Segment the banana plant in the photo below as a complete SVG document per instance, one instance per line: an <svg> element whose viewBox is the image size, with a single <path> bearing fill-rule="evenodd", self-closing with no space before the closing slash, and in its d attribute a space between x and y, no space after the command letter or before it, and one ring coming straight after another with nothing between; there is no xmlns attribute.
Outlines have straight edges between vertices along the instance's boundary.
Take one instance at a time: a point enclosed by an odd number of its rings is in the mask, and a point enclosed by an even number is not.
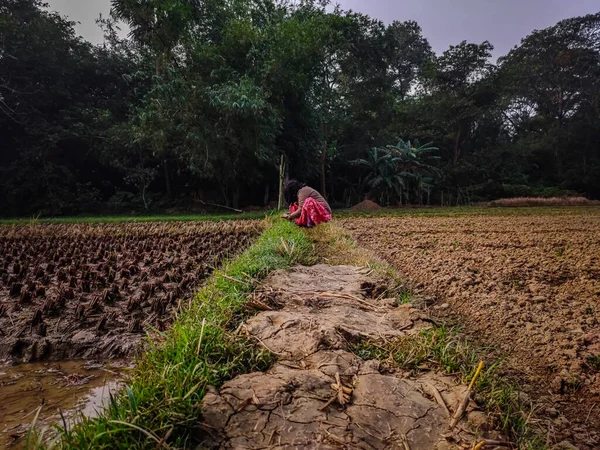
<svg viewBox="0 0 600 450"><path fill-rule="evenodd" d="M370 194L384 204L409 202L412 196L420 199L423 189L430 187L432 178L426 175L438 175L438 169L423 160L426 155L429 159L438 159L438 156L431 156L426 154L438 150L430 143L421 146L417 140L414 145L409 141L404 141L400 139L397 144L373 148L368 151L365 159L356 159L353 164L369 169L364 181L370 189Z"/></svg>

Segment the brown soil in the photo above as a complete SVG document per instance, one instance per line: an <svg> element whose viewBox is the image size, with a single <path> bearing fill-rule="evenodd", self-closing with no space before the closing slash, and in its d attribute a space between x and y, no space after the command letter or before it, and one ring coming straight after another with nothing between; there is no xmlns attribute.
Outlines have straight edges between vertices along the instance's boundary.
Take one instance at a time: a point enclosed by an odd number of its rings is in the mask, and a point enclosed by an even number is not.
<svg viewBox="0 0 600 450"><path fill-rule="evenodd" d="M0 361L25 362L54 359L127 356L136 350L146 331L153 329L164 330L169 324L173 308L199 285L225 256L244 248L258 234L260 226L252 222L188 223L158 223L103 225L82 224L0 227Z"/></svg>
<svg viewBox="0 0 600 450"><path fill-rule="evenodd" d="M546 421L553 443L568 439L584 450L600 447L600 409L597 404L600 400L600 237L600 217L593 209L588 215L434 218L351 219L342 222L360 244L374 250L398 268L418 289L437 298L436 310L457 313L467 328L478 340L496 347L499 354L508 355L507 365L511 376L517 377L528 394L539 402L540 417Z"/></svg>
<svg viewBox="0 0 600 450"><path fill-rule="evenodd" d="M361 212L374 212L378 211L382 209L383 208L376 203L370 200L364 200L351 208L352 211Z"/></svg>
<svg viewBox="0 0 600 450"><path fill-rule="evenodd" d="M600 205L600 201L592 200L582 197L554 197L550 198L528 197L519 197L513 198L500 199L489 202L488 206L495 207L521 207L544 206L595 206Z"/></svg>
<svg viewBox="0 0 600 450"><path fill-rule="evenodd" d="M201 410L207 432L201 448L289 449L294 448L332 449L347 448L374 449L457 449L461 443L473 443L474 436L469 429L479 425L482 434L486 420L473 403L469 407L469 422L465 422L452 433L448 433L449 412L426 392L439 391L450 409L454 410L465 395L465 387L456 385L451 378L437 375L429 375L416 379L403 378L384 372L377 361L363 361L348 351L352 345L365 337L382 340L417 332L428 325L426 319L420 312L409 306L397 307L395 301L367 298L366 293L371 291L374 283L363 269L347 266L320 266L300 267L272 274L250 304L265 310L247 322L242 331L278 356L279 362L267 372L242 375L227 383L218 391L214 390L204 398ZM345 388L346 398L340 390L340 383Z"/></svg>

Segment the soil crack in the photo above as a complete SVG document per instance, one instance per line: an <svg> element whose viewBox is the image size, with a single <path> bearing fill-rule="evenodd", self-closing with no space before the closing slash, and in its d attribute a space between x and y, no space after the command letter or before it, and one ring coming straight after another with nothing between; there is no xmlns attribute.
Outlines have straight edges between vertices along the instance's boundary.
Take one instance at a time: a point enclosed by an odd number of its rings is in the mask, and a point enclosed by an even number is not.
<svg viewBox="0 0 600 450"><path fill-rule="evenodd" d="M418 381L379 373L377 364L363 360L348 351L350 345L366 338L382 341L415 333L429 326L420 312L409 306L395 307L364 298L361 287L373 282L365 271L355 267L318 265L313 267L296 267L291 270L273 272L265 282L263 288L267 293L277 292L278 311L262 311L244 324L247 335L254 337L276 355L287 354L266 373L243 374L226 383L219 392L206 395L202 405L203 419L207 426L218 432L217 438L206 435L201 447L226 449L305 448L333 449L342 448L379 449L395 448L410 433L410 450L452 449L459 448L444 438L450 418L446 410L420 392ZM342 385L351 401L343 406L334 399ZM259 406L249 402L252 397L260 399ZM414 433L419 427L427 432Z"/></svg>

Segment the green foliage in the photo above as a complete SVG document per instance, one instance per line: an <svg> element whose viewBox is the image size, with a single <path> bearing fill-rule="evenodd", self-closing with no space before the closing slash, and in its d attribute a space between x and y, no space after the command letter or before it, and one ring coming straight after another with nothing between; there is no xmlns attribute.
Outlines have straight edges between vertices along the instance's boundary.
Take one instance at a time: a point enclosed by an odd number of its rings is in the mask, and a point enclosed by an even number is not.
<svg viewBox="0 0 600 450"><path fill-rule="evenodd" d="M432 178L425 176L439 173L435 167L425 162L425 158L436 158L428 153L439 150L429 144L421 145L416 140L413 147L410 141L404 142L401 138L395 146L389 145L385 147L374 148L367 152L367 159L354 160L354 164L364 167L369 171L364 180L371 190L370 196L376 198L382 204L387 205L394 202L409 202L413 196L421 195L424 189L431 187Z"/></svg>
<svg viewBox="0 0 600 450"><path fill-rule="evenodd" d="M588 356L587 361L587 362L593 370L600 372L600 354L596 355L592 355Z"/></svg>
<svg viewBox="0 0 600 450"><path fill-rule="evenodd" d="M412 21L385 24L363 14L328 8L324 1L278 2L271 0L112 0L112 16L97 19L105 34L105 45L93 46L75 35L73 23L46 9L41 0L6 0L0 10L0 210L4 215L55 215L99 212L164 211L175 205L200 200L232 206L265 205L276 198L280 155L286 156L289 176L302 179L323 191L330 203L349 206L370 194L385 204L464 204L512 195L516 190L542 196L572 192L600 198L600 71L600 14L564 20L544 30L535 31L495 65L490 62L492 44L462 42L435 56L419 25ZM386 145L398 136L409 136L437 147L435 157L406 142L394 150ZM129 38L119 38L119 21L124 21L132 32Z"/></svg>
<svg viewBox="0 0 600 450"><path fill-rule="evenodd" d="M110 406L98 418L88 419L68 430L59 430L60 448L67 449L93 448L102 449L156 448L157 443L164 437L167 444L179 448L192 446L197 423L194 418L200 415L200 403L209 386L217 386L241 373L267 369L272 362L270 354L255 343L233 333L244 317L241 313L248 294L270 271L287 267L293 264L307 262L311 256L312 244L300 228L286 221L279 221L270 226L246 252L214 274L189 305L180 310L171 329L165 333L156 332L150 339L150 349L140 357L125 389L112 400ZM294 252L283 252L282 238Z"/></svg>

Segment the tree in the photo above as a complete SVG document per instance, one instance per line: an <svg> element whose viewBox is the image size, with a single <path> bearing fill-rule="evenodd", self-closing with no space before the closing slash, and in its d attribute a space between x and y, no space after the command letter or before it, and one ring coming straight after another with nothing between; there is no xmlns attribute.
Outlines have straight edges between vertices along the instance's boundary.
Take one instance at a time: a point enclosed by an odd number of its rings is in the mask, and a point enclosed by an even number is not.
<svg viewBox="0 0 600 450"><path fill-rule="evenodd" d="M99 163L97 150L105 143L108 129L128 112L131 92L122 76L123 71L131 71L137 62L123 59L109 50L92 46L75 36L72 23L55 13L46 12L46 4L36 0L9 0L0 7L0 143L3 150L0 154L0 209L7 214L42 212L52 214L73 212L80 208L88 208L105 191L112 191L103 184L114 175L111 170Z"/></svg>
<svg viewBox="0 0 600 450"><path fill-rule="evenodd" d="M529 35L496 66L490 63L491 43L460 43L436 57L417 23L410 21L390 24L316 0L293 2L269 0L113 0L113 15L97 20L105 33L105 43L95 47L76 36L71 22L52 12L39 0L5 0L0 7L0 210L5 214L62 214L101 209L164 209L191 205L195 200L239 206L267 203L278 182L279 159L285 155L290 175L318 186L332 204L348 205L361 200L366 189L385 203L423 203L425 194L435 202L460 203L511 195L558 195L575 191L600 198L600 14L569 19ZM119 38L119 20L124 20L132 32L128 38ZM414 141L431 142L440 152L418 146ZM411 141L388 146L398 136L411 136Z"/></svg>
<svg viewBox="0 0 600 450"><path fill-rule="evenodd" d="M444 128L447 141L443 145L451 154L450 161L453 166L457 165L465 147L477 125L477 121L495 100L496 92L490 84L494 68L488 61L491 56L492 45L486 41L481 44L470 44L464 41L456 46L452 46L439 57L434 59L426 70L425 88L429 95L425 100L429 110Z"/></svg>
<svg viewBox="0 0 600 450"><path fill-rule="evenodd" d="M500 60L506 123L517 142L527 140L534 151L531 155L536 166L541 168L535 178L544 183L583 187L578 180L590 173L590 169L599 167L598 134L600 107L600 13L592 15L565 20L552 27L534 32L523 40L520 46L514 49L505 57ZM587 189L598 189L599 185L592 182Z"/></svg>

